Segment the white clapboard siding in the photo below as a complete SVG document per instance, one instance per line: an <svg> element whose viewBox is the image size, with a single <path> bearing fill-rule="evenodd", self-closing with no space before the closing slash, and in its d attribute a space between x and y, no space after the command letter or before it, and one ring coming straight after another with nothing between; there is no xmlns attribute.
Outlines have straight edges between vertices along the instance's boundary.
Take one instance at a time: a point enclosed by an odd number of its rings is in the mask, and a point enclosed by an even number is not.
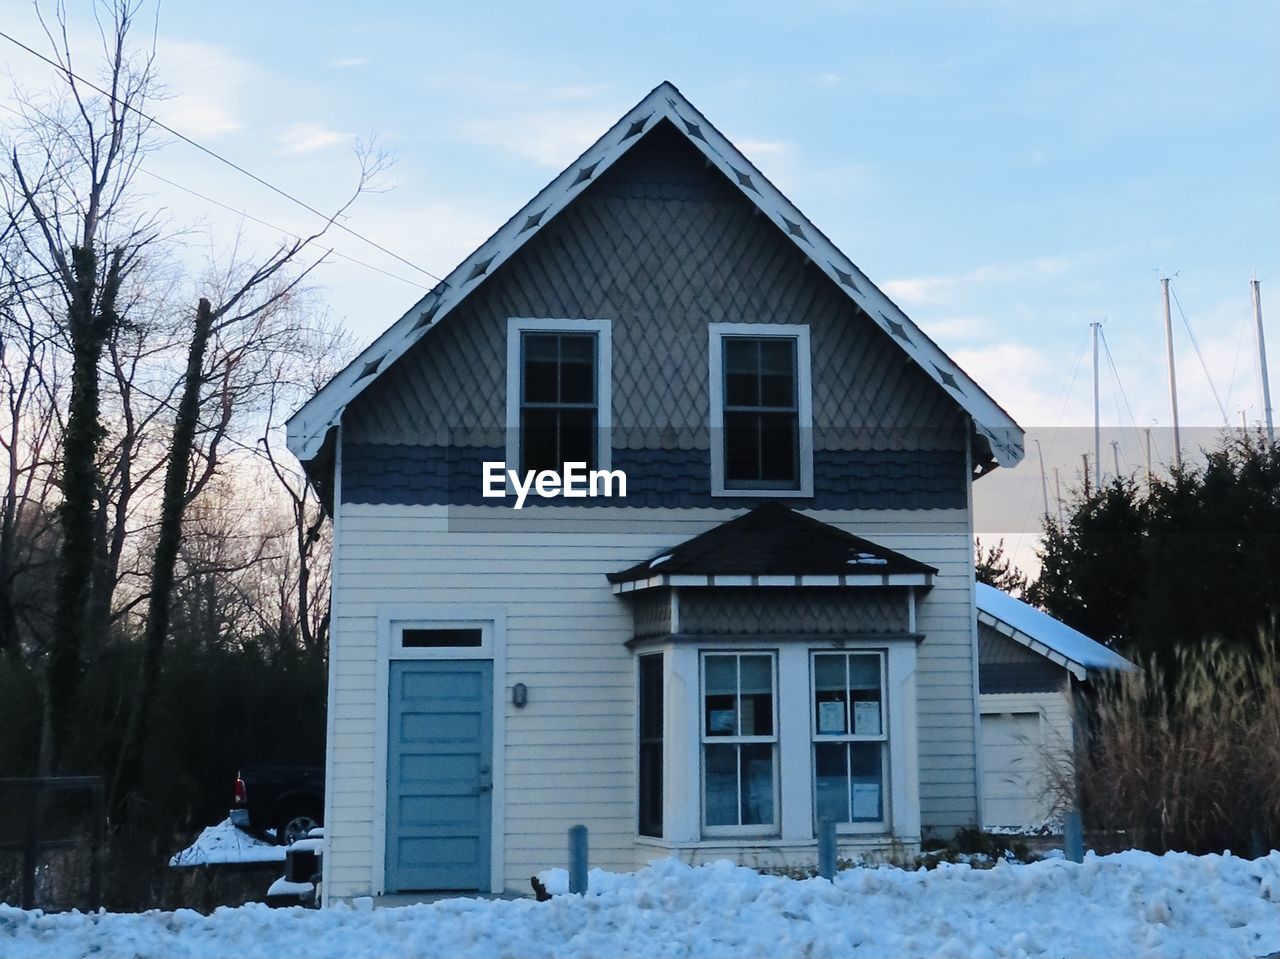
<svg viewBox="0 0 1280 959"><path fill-rule="evenodd" d="M604 574L632 565L736 515L735 511L588 508L571 517L563 508L505 510L343 504L341 508L333 590L330 804L328 897L358 896L372 892L374 858L384 854L374 847L374 714L379 683L376 659L378 613L423 603L505 609L506 673L500 684L506 692L504 869L506 888L527 892L528 877L540 869L564 864L567 826L580 822L590 827L592 866L632 869L647 853L635 844L635 660L624 644L632 633L630 608L611 592ZM816 516L940 569L934 589L919 598L916 627L928 637L919 649L917 681L922 824L941 831L975 823L977 812L973 669L974 645L969 526L964 510L815 512ZM509 704L509 688L519 681L529 688L528 706L518 710Z"/></svg>

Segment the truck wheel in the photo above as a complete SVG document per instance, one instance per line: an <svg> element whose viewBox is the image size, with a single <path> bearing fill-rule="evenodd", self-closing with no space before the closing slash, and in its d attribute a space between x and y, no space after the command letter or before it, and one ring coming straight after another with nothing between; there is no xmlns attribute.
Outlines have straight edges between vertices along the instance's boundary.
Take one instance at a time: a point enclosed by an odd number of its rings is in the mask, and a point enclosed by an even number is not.
<svg viewBox="0 0 1280 959"><path fill-rule="evenodd" d="M276 840L279 845L289 846L298 840L305 838L311 830L321 825L321 818L319 812L312 807L302 806L288 807L277 820L276 831Z"/></svg>

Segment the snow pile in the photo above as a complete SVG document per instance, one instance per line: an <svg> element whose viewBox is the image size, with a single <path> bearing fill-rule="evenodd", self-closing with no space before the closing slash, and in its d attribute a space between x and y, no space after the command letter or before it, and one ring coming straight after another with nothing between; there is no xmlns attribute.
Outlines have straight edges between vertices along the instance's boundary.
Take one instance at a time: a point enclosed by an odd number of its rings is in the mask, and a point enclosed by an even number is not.
<svg viewBox="0 0 1280 959"><path fill-rule="evenodd" d="M170 860L170 867L190 867L212 865L242 863L282 862L285 858L285 848L252 836L235 827L228 819L204 829L191 846L175 854Z"/></svg>
<svg viewBox="0 0 1280 959"><path fill-rule="evenodd" d="M929 957L1257 957L1280 949L1280 851L1254 862L1227 856L1154 855L1130 851L1074 864L1060 860L976 870L964 864L913 873L887 867L847 869L832 883L819 879L797 881L768 876L724 862L695 869L666 859L632 875L591 874L593 892L584 897L560 895L548 902L459 899L392 909L339 906L317 912L298 908L272 910L260 905L220 909L209 917L187 910L172 913L47 915L0 906L0 955L14 959L95 955L99 957L366 957L370 956L531 957L824 956ZM551 889L565 888L564 872L553 869L542 876Z"/></svg>

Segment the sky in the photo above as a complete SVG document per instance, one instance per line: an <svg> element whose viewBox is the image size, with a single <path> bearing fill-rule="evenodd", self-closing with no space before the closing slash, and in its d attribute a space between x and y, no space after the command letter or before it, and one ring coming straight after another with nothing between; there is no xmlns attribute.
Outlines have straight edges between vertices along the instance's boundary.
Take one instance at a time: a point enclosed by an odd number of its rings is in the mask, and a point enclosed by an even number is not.
<svg viewBox="0 0 1280 959"><path fill-rule="evenodd" d="M843 250L1030 432L1026 462L976 484L978 528L1026 553L1043 507L1036 438L1064 488L1080 478L1080 454L1092 447L1090 323L1102 322L1101 404L1106 472L1113 472L1112 437L1125 473L1143 468L1143 428L1154 427L1156 464L1169 458L1169 410L1159 278L1172 275L1179 398L1186 445L1211 441L1216 429L1262 418L1249 291L1251 274L1261 279L1264 310L1280 318L1280 7L1272 3L831 2L434 4L170 1L159 12L157 66L168 95L153 108L162 121L322 210L343 203L357 176L352 144L373 140L395 160L377 192L360 197L346 223L421 269L442 277L657 83L669 79ZM286 231L310 231L316 218L188 146L174 141L148 160L140 184L191 230L192 249L218 253L237 230L265 251ZM350 236L334 234L329 245L365 266L334 257L315 274L329 309L364 345L399 317L434 280ZM31 89L49 84L49 69L0 40L0 67ZM30 3L0 0L2 29L37 47L43 40ZM90 7L72 3L73 36L91 38ZM275 226L263 227L157 177ZM1279 326L1271 368L1280 366Z"/></svg>

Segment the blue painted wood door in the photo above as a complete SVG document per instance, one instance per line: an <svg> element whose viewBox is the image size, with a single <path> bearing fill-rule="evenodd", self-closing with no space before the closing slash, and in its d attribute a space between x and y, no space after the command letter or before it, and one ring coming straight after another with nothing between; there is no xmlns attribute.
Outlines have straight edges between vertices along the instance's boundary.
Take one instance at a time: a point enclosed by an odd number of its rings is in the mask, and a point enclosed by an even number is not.
<svg viewBox="0 0 1280 959"><path fill-rule="evenodd" d="M492 662L484 660L432 661L392 661L390 671L388 758L386 884L387 893L435 890L489 890L490 884L492 773Z"/></svg>

